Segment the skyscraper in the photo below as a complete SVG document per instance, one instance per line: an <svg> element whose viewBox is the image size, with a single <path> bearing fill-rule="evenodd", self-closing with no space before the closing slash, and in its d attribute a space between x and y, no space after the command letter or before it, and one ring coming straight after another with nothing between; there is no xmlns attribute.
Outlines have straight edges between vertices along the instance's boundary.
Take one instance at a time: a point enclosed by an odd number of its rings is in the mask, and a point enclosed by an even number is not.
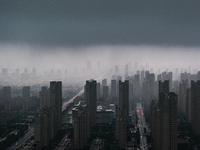
<svg viewBox="0 0 200 150"><path fill-rule="evenodd" d="M3 87L3 96L4 102L10 102L11 98L11 87L10 86L7 86Z"/></svg>
<svg viewBox="0 0 200 150"><path fill-rule="evenodd" d="M174 93L169 93L167 94L161 93L160 98L160 119L161 133L160 131L161 138L160 136L161 142L161 150L177 150L177 95Z"/></svg>
<svg viewBox="0 0 200 150"><path fill-rule="evenodd" d="M44 86L41 88L40 94L39 92L40 102L40 109L45 107L49 107L50 105L50 93L48 92L50 92L48 88Z"/></svg>
<svg viewBox="0 0 200 150"><path fill-rule="evenodd" d="M30 103L29 105L30 101L30 86L26 86L22 88L22 92L23 104L23 109L24 111L28 111L29 107Z"/></svg>
<svg viewBox="0 0 200 150"><path fill-rule="evenodd" d="M35 127L34 133L35 137L35 141L38 142L39 146L39 149L42 149L43 147L48 145L50 140L52 140L57 134L59 129L60 130L61 130L62 120L62 82L58 81L59 82L53 81L51 82L50 83L50 106L48 107L42 107L42 109L36 114L34 119L35 121L34 125ZM48 88L44 87L41 89L45 90Z"/></svg>
<svg viewBox="0 0 200 150"><path fill-rule="evenodd" d="M50 107L54 107L55 109L55 117L54 121L55 129L56 132L61 129L62 121L62 83L61 81L55 82L57 81L53 81L51 82L50 83Z"/></svg>
<svg viewBox="0 0 200 150"><path fill-rule="evenodd" d="M101 94L100 89L101 91L101 86L99 82L97 84L97 99L99 99Z"/></svg>
<svg viewBox="0 0 200 150"><path fill-rule="evenodd" d="M191 120L193 132L197 135L200 135L200 127L199 129L200 121L200 80L196 81L198 82L191 81Z"/></svg>
<svg viewBox="0 0 200 150"><path fill-rule="evenodd" d="M88 111L88 118L89 124L89 128L93 127L96 123L96 111L97 103L96 105L97 99L97 84L95 80L90 80L92 81L86 81L85 92L86 99L86 103Z"/></svg>
<svg viewBox="0 0 200 150"><path fill-rule="evenodd" d="M3 88L3 102L5 105L5 109L6 111L10 111L11 109L11 96L12 98L11 91L11 87L10 86L6 86L4 87Z"/></svg>
<svg viewBox="0 0 200 150"><path fill-rule="evenodd" d="M126 80L125 82L119 81L119 106L122 111L124 111L125 115L125 116L128 120L129 112L129 81Z"/></svg>
<svg viewBox="0 0 200 150"><path fill-rule="evenodd" d="M160 94L163 93L169 93L169 81L167 80L163 81L165 82L159 81L159 93L158 91L159 96L158 96L160 100Z"/></svg>
<svg viewBox="0 0 200 150"><path fill-rule="evenodd" d="M87 144L87 140L89 136L88 134L89 126L87 125L88 123L88 115L86 107L79 106L79 107L73 109L73 118L74 134L74 149L84 149L84 146L88 145Z"/></svg>
<svg viewBox="0 0 200 150"><path fill-rule="evenodd" d="M185 114L186 114L186 96L188 85L188 80L182 80L180 84L179 85L179 95L178 99L179 101L178 106L179 110Z"/></svg>
<svg viewBox="0 0 200 150"><path fill-rule="evenodd" d="M117 82L114 78L112 81L111 79L111 94L110 94L112 98L118 97L117 96Z"/></svg>
<svg viewBox="0 0 200 150"><path fill-rule="evenodd" d="M49 121L50 121L50 115L49 110L51 109L47 108L44 108L40 110L41 111L37 113L34 118L34 127L35 125L34 133L35 141L39 142L38 143L39 150L40 148L41 150L44 146L48 146L49 142L52 138L51 139L50 132L51 134L50 129L51 125Z"/></svg>
<svg viewBox="0 0 200 150"><path fill-rule="evenodd" d="M126 148L125 147L126 142L127 138L127 126L129 122L129 118L128 120L129 114L129 81L127 81L123 82L119 81L119 107L117 104L116 109L116 139L117 139L119 143L119 147L122 149Z"/></svg>
<svg viewBox="0 0 200 150"><path fill-rule="evenodd" d="M22 88L22 96L24 101L29 101L30 99L30 86L26 86Z"/></svg>
<svg viewBox="0 0 200 150"><path fill-rule="evenodd" d="M103 86L103 98L104 102L108 102L109 98L109 87L107 86Z"/></svg>
<svg viewBox="0 0 200 150"><path fill-rule="evenodd" d="M151 106L151 120L152 136L154 140L154 148L157 150L177 150L177 96L175 93L171 92L169 92L169 83L168 81L164 81L164 82L159 81L159 100L157 104L155 101L152 101Z"/></svg>
<svg viewBox="0 0 200 150"><path fill-rule="evenodd" d="M192 112L191 108L191 104L192 106L191 101L192 101L191 98L191 88L189 88L187 89L186 100L186 120L189 122L191 122L191 110Z"/></svg>
<svg viewBox="0 0 200 150"><path fill-rule="evenodd" d="M161 129L160 123L161 125L160 117L161 113L160 115L160 109L158 104L159 103L154 100L152 100L151 103L151 109L150 107L151 113L151 130L152 136L154 140L154 148L155 150L159 150L161 149L160 146L161 146L160 143L160 134L161 130L160 127Z"/></svg>

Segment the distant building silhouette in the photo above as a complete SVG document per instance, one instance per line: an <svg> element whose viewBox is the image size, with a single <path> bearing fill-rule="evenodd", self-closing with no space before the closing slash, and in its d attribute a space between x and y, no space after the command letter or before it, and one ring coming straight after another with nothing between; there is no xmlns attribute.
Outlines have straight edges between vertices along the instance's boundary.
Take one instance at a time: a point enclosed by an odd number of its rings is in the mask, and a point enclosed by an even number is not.
<svg viewBox="0 0 200 150"><path fill-rule="evenodd" d="M101 95L101 86L99 81L97 84L97 99L99 99Z"/></svg>
<svg viewBox="0 0 200 150"><path fill-rule="evenodd" d="M12 96L11 91L11 87L9 86L4 86L3 89L3 102L5 105L5 111L10 111L12 109L11 106L11 98Z"/></svg>
<svg viewBox="0 0 200 150"><path fill-rule="evenodd" d="M8 69L7 68L3 68L2 71L2 75L5 77L9 76L8 75Z"/></svg>
<svg viewBox="0 0 200 150"><path fill-rule="evenodd" d="M163 81L165 82L159 81L159 92L158 95L159 93L159 97L161 93L169 93L169 81L167 80Z"/></svg>
<svg viewBox="0 0 200 150"><path fill-rule="evenodd" d="M103 98L104 102L108 102L109 98L109 87L107 86L103 86Z"/></svg>
<svg viewBox="0 0 200 150"><path fill-rule="evenodd" d="M188 80L182 80L180 84L179 85L179 93L178 102L179 100L178 106L179 110L185 114L186 114L186 101L187 93L187 89L189 85L188 84Z"/></svg>
<svg viewBox="0 0 200 150"><path fill-rule="evenodd" d="M23 104L23 109L22 107L23 111L28 111L29 110L30 96L31 98L30 93L30 86L26 86L22 88L22 92Z"/></svg>
<svg viewBox="0 0 200 150"><path fill-rule="evenodd" d="M119 75L119 66L116 65L114 69L114 73L117 75Z"/></svg>
<svg viewBox="0 0 200 150"><path fill-rule="evenodd" d="M11 87L9 86L4 86L3 89L3 97L4 101L10 102L8 101L10 101L12 96L11 93Z"/></svg>
<svg viewBox="0 0 200 150"><path fill-rule="evenodd" d="M49 107L50 105L50 89L46 88L48 87L43 86L41 89L40 94L39 92L40 104L40 109L45 107Z"/></svg>
<svg viewBox="0 0 200 150"><path fill-rule="evenodd" d="M113 98L117 97L117 82L114 78L112 81L111 79L111 92L110 96Z"/></svg>

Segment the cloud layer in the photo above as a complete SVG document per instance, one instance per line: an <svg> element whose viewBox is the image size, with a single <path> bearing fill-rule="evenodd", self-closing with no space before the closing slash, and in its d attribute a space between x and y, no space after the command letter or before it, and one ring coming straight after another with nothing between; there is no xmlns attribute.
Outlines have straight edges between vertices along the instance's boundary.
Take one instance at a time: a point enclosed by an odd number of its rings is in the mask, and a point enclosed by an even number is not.
<svg viewBox="0 0 200 150"><path fill-rule="evenodd" d="M151 1L143 0L64 0L50 0L46 1L36 0L31 1L23 0L14 1L12 0L1 0L0 5L0 43L25 44L54 47L61 46L79 46L102 45L160 45L164 46L168 45L177 46L200 46L200 21L199 17L200 11L200 1L196 0L170 0L166 1L162 0L155 0Z"/></svg>

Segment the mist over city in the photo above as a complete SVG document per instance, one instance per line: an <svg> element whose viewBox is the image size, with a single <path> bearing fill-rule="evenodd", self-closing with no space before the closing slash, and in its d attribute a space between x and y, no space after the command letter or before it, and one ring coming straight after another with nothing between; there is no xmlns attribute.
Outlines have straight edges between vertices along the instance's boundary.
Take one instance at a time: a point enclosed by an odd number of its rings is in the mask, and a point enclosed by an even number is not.
<svg viewBox="0 0 200 150"><path fill-rule="evenodd" d="M37 0L28 1L24 0L14 1L10 0L0 0L0 149L11 150L44 150L48 149L91 150L115 149L138 150L200 150L200 144L200 63L199 59L200 55L200 0L167 0L155 0L151 1L143 0L52 0L45 1Z"/></svg>

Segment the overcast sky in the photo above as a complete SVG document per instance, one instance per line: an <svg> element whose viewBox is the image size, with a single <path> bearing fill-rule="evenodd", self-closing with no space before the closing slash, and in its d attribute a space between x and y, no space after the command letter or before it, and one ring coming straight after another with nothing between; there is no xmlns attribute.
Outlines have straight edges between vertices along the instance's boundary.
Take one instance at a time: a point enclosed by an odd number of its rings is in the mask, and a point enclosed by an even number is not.
<svg viewBox="0 0 200 150"><path fill-rule="evenodd" d="M150 45L195 46L200 46L200 0L126 0L0 0L0 43L22 44L26 44L44 46L77 46L100 45Z"/></svg>

